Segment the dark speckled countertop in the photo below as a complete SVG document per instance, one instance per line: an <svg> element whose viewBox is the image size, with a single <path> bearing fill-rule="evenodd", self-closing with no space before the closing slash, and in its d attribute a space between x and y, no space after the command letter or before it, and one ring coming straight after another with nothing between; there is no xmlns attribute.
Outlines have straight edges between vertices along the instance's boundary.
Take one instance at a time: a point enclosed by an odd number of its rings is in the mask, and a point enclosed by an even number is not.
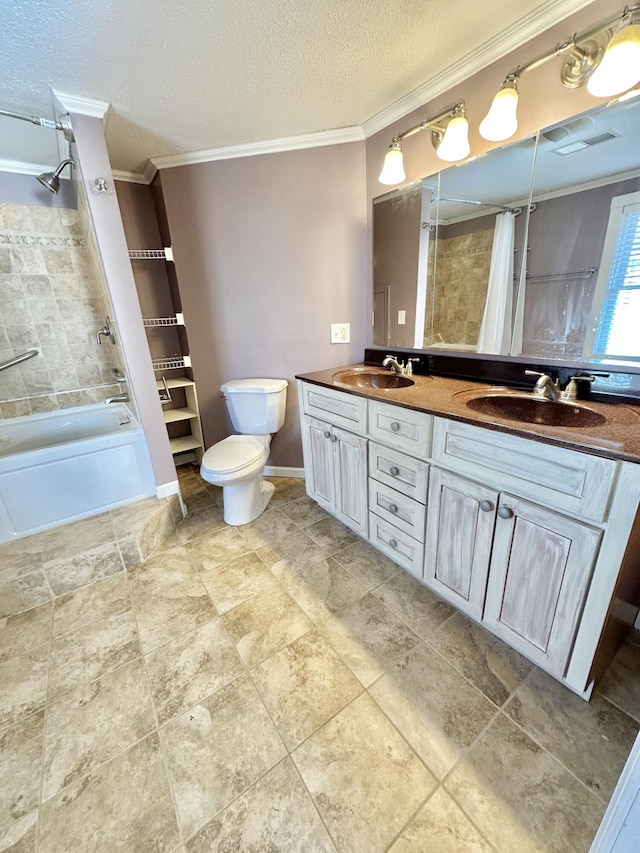
<svg viewBox="0 0 640 853"><path fill-rule="evenodd" d="M439 376L413 376L414 385L401 389L355 388L342 384L334 378L338 372L353 369L363 369L376 373L389 372L361 363L298 375L297 379L363 397L379 400L435 415L445 417L544 442L609 458L640 463L640 406L623 403L604 403L581 400L577 403L605 416L605 422L596 426L581 427L551 426L519 422L474 411L466 405L467 401L499 386Z"/></svg>

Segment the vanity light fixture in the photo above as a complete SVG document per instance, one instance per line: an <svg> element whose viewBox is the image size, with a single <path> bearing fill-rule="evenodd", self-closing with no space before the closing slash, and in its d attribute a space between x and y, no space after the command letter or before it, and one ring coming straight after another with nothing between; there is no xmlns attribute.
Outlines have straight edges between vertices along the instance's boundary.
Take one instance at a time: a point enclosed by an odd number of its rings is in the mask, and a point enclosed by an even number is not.
<svg viewBox="0 0 640 853"><path fill-rule="evenodd" d="M410 136L427 129L432 130L432 143L436 149L436 154L440 159L451 161L464 159L470 152L468 140L468 122L466 117L464 101L459 101L435 116L429 118L406 131L394 137L385 156L383 167L379 177L380 182L387 185L395 185L403 182L406 178L403 162L401 142Z"/></svg>
<svg viewBox="0 0 640 853"><path fill-rule="evenodd" d="M503 141L513 136L517 129L518 81L523 74L539 67L556 56L567 56L560 72L561 83L568 88L578 88L586 84L590 93L598 97L611 97L621 93L640 82L640 4L636 4L574 36L561 44L509 72L479 128L480 135L491 141ZM614 35L611 27L617 24L618 28Z"/></svg>

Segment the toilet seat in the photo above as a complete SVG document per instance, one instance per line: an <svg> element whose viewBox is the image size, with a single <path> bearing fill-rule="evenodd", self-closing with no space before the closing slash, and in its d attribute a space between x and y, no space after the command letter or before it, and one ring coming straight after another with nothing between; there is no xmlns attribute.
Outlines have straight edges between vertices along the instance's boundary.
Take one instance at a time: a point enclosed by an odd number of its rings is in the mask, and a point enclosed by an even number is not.
<svg viewBox="0 0 640 853"><path fill-rule="evenodd" d="M206 470L220 474L230 474L252 465L265 455L271 436L232 435L218 442L207 450L203 457L201 465Z"/></svg>

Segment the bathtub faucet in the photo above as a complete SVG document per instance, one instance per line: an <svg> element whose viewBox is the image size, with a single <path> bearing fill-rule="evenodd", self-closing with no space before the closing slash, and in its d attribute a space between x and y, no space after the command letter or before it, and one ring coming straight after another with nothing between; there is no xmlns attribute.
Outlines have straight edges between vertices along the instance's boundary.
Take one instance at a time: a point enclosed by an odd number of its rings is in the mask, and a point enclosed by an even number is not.
<svg viewBox="0 0 640 853"><path fill-rule="evenodd" d="M129 396L127 392L123 393L112 396L105 398L105 404L108 404L120 402L129 402Z"/></svg>

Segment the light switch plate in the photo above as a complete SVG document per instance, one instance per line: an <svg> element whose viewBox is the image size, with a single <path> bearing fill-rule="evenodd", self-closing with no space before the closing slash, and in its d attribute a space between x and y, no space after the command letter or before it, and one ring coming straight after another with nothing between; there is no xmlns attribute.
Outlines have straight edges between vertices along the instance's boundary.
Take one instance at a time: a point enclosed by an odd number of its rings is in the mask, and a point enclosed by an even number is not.
<svg viewBox="0 0 640 853"><path fill-rule="evenodd" d="M398 325L402 325L406 324L406 310L398 310Z"/></svg>
<svg viewBox="0 0 640 853"><path fill-rule="evenodd" d="M350 343L350 323L332 323L330 327L331 331L331 344L342 343Z"/></svg>

